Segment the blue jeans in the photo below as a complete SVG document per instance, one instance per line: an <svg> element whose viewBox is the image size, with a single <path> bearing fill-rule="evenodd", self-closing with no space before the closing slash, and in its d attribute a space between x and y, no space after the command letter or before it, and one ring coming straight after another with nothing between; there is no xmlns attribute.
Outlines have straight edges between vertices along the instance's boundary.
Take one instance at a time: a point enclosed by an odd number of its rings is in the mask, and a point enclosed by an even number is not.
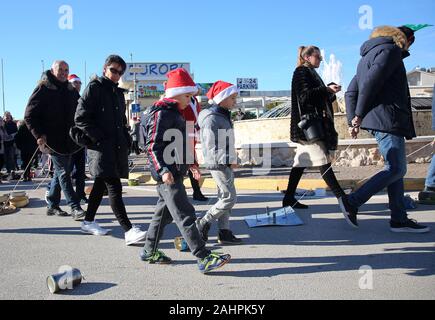
<svg viewBox="0 0 435 320"><path fill-rule="evenodd" d="M434 154L429 168L427 177L426 178L425 185L426 187L435 188L435 154Z"/></svg>
<svg viewBox="0 0 435 320"><path fill-rule="evenodd" d="M86 159L86 150L84 149L72 155L72 176L76 181L76 193L80 199L84 199L86 198L85 189L85 179L86 177L85 173Z"/></svg>
<svg viewBox="0 0 435 320"><path fill-rule="evenodd" d="M47 197L48 204L50 208L54 208L59 207L61 199L61 190L63 191L68 205L73 209L80 209L80 201L78 197L73 188L71 176L71 156L64 156L52 154L51 156L52 162L54 166L54 176L50 183L49 193Z"/></svg>
<svg viewBox="0 0 435 320"><path fill-rule="evenodd" d="M389 200L389 207L391 211L391 220L395 222L403 222L407 220L407 215L405 207L404 190L404 177L407 171L407 166L405 144L405 138L386 133L372 131L371 133L376 137L380 152L384 158L385 162L384 170L380 172L367 181L362 187L355 192L349 195L349 203L355 207L359 207L366 203L372 196L378 193L387 187Z"/></svg>

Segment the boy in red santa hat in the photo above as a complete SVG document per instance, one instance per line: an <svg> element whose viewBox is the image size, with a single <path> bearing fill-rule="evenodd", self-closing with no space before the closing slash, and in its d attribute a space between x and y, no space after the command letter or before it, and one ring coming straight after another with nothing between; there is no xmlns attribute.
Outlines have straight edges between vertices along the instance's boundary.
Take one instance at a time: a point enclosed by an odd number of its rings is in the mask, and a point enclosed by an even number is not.
<svg viewBox="0 0 435 320"><path fill-rule="evenodd" d="M240 244L242 241L234 235L230 228L230 219L231 211L237 200L237 195L234 183L234 174L233 169L237 168L237 155L235 149L235 142L233 124L231 118L231 111L236 105L238 93L238 89L235 85L221 81L216 81L207 94L211 107L201 112L198 122L199 122L201 142L205 165L210 172L218 187L218 202L206 213L204 217L197 222L198 226L204 240L208 241L208 232L213 221L217 220L219 229L218 238L218 242L222 244Z"/></svg>
<svg viewBox="0 0 435 320"><path fill-rule="evenodd" d="M189 201L183 182L186 172L190 169L196 179L200 180L200 171L193 161L189 166L187 159L190 154L184 147L188 146L186 134L186 122L181 113L189 104L193 95L197 92L197 87L186 70L180 68L167 73L168 80L165 86L165 97L149 108L145 120L146 148L150 162L150 168L152 176L158 182L157 189L159 199L157 203L153 217L148 230L144 248L141 254L141 259L150 263L163 264L171 263L171 259L157 248L165 227L174 221L193 254L198 260L198 269L204 274L221 267L230 261L230 255L213 253L206 248L206 244L197 228L195 210ZM172 137L171 141L167 141L168 137Z"/></svg>

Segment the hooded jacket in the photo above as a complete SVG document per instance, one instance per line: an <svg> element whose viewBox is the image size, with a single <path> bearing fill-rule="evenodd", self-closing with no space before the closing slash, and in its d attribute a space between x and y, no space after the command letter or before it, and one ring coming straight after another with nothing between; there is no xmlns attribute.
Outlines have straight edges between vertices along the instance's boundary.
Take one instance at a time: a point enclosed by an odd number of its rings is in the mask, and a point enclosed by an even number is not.
<svg viewBox="0 0 435 320"><path fill-rule="evenodd" d="M233 125L231 118L231 112L217 105L214 105L209 108L204 110L199 114L198 123L200 130L200 136L205 168L209 170L221 170L232 164L237 164L237 156L235 148L235 141Z"/></svg>
<svg viewBox="0 0 435 320"><path fill-rule="evenodd" d="M45 135L47 139L47 144L50 148L50 153L53 153L52 149L56 152L62 154L70 154L78 150L79 147L73 142L69 135L69 130L74 124L74 117L79 97L78 93L69 82L60 82L48 69L43 75L38 85L30 97L25 113L25 121L29 129L35 138L38 139Z"/></svg>
<svg viewBox="0 0 435 320"><path fill-rule="evenodd" d="M186 130L186 122L181 113L178 107L178 101L165 98L157 102L146 111L144 123L145 139L146 140L145 147L149 158L150 170L153 179L159 183L163 183L162 176L166 173L171 172L175 180L186 176L189 167L194 163L193 150L188 150Z"/></svg>
<svg viewBox="0 0 435 320"><path fill-rule="evenodd" d="M361 48L361 56L356 75L351 82L345 96L349 126L356 115L364 119L360 128L398 135L410 139L416 137L412 114L410 93L403 59L410 55L406 48L407 41L405 35L397 28L387 26L378 28L371 34L371 39L364 43Z"/></svg>

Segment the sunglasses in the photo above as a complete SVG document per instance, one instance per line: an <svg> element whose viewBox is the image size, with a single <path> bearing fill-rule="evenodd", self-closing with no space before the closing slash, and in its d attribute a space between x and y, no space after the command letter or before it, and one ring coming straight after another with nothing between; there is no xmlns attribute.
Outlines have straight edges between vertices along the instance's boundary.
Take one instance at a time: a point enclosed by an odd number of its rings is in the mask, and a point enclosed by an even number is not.
<svg viewBox="0 0 435 320"><path fill-rule="evenodd" d="M115 68L109 68L110 72L113 74L122 76L124 73L124 71L121 71Z"/></svg>

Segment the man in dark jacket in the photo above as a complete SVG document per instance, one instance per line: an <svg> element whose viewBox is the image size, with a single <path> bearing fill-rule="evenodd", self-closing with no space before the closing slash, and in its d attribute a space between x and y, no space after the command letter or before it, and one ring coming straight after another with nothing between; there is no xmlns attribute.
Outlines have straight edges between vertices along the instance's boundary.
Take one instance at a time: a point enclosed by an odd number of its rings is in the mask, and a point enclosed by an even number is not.
<svg viewBox="0 0 435 320"><path fill-rule="evenodd" d="M409 54L408 50L413 38L413 31L405 27L398 28L385 26L375 29L370 40L363 44L361 51L362 58L358 66L357 73L352 81L346 94L346 105L351 135L356 138L360 128L367 130L376 138L380 151L385 161L385 168L369 180L357 191L342 199L340 205L343 213L356 215L358 208L368 201L371 197L384 189L388 187L389 205L391 212L390 231L395 232L424 233L429 232L429 228L419 224L414 220L409 219L405 208L404 191L404 179L407 169L407 164L405 146L405 139L413 139L416 135L412 115L409 90L405 67L403 61Z"/></svg>
<svg viewBox="0 0 435 320"><path fill-rule="evenodd" d="M85 203L89 203L86 197L85 188L86 172L85 174L86 162L86 149L84 148L72 155L72 178L75 179L76 194L80 199L82 204ZM76 74L72 74L68 76L68 80L78 93L78 98L80 98L80 94L82 83L80 78Z"/></svg>
<svg viewBox="0 0 435 320"><path fill-rule="evenodd" d="M55 61L52 66L51 70L44 72L41 80L29 100L25 114L25 120L29 129L37 140L38 145L51 155L55 171L54 176L50 184L50 190L47 197L48 205L47 215L68 216L69 214L61 210L59 206L61 198L61 189L64 193L68 204L72 209L71 214L75 221L82 219L85 214L80 205L80 200L74 191L71 178L71 164L72 154L78 151L79 147L70 139L69 132L74 122L74 116L78 101L78 93L68 81L69 67L67 63L63 61Z"/></svg>
<svg viewBox="0 0 435 320"><path fill-rule="evenodd" d="M15 137L15 142L17 147L20 151L22 164L20 169L24 170L23 179L24 182L30 182L31 180L30 173L31 165L30 163L37 147L36 141L34 137L29 130L25 122L21 122L19 126L18 131Z"/></svg>

